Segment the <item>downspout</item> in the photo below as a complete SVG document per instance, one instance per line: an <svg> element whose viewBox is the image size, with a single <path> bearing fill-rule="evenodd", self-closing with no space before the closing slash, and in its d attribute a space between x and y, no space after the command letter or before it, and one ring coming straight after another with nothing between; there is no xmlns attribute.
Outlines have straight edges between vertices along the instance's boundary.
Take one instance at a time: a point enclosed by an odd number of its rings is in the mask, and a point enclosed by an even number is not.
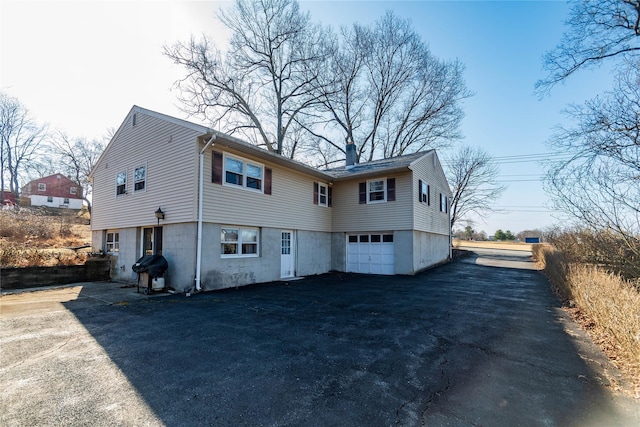
<svg viewBox="0 0 640 427"><path fill-rule="evenodd" d="M201 275L202 253L202 233L203 199L204 164L204 153L210 145L212 146L217 136L213 133L211 137L199 154L199 184L198 197L199 201L198 206L198 217L197 240L196 262L195 283L195 288L197 292L201 291Z"/></svg>

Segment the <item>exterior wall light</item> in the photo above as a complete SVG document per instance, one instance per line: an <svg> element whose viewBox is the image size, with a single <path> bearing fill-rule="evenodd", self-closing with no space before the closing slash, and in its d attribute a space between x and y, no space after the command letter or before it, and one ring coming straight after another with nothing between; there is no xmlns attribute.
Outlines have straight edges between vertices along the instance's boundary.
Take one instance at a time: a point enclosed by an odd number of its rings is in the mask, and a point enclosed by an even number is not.
<svg viewBox="0 0 640 427"><path fill-rule="evenodd" d="M155 217L157 218L158 224L159 225L160 218L164 220L165 216L165 214L161 209L159 206L158 210L155 211Z"/></svg>

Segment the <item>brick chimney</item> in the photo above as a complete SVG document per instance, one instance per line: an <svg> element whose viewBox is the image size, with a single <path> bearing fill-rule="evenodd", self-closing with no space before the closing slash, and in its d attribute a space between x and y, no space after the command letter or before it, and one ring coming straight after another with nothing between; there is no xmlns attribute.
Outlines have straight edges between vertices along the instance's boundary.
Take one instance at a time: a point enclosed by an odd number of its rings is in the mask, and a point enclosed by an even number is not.
<svg viewBox="0 0 640 427"><path fill-rule="evenodd" d="M357 158L356 146L353 141L349 140L348 139L346 146L346 168L348 169L353 167L358 163Z"/></svg>

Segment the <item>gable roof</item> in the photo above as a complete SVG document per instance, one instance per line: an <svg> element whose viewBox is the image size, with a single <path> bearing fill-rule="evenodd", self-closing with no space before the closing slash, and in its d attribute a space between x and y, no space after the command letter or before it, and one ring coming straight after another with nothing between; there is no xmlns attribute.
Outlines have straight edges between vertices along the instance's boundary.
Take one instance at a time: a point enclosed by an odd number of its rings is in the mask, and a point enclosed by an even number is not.
<svg viewBox="0 0 640 427"><path fill-rule="evenodd" d="M337 168L322 170L303 163L277 154L216 130L181 119L147 109L134 105L131 109L96 163L96 167L101 161L103 156L110 147L112 141L116 139L122 128L127 122L127 118L133 113L142 113L170 123L190 129L201 134L201 138L208 139L215 135L214 146L221 146L231 148L246 154L256 156L260 158L285 167L294 170L328 181L341 180L346 180L356 177L361 177L379 176L379 174L405 171L414 163L435 151L433 150L423 151L397 157L356 164L352 167L348 168L344 166ZM93 170L90 175L90 180L93 175Z"/></svg>

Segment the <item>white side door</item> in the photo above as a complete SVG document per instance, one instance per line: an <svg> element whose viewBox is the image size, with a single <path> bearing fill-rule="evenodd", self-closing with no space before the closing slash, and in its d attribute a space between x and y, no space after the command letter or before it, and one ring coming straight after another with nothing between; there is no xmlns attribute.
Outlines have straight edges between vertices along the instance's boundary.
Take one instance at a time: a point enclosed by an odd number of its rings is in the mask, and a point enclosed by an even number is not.
<svg viewBox="0 0 640 427"><path fill-rule="evenodd" d="M295 245L294 232L291 230L281 230L281 278L289 278L295 276Z"/></svg>

